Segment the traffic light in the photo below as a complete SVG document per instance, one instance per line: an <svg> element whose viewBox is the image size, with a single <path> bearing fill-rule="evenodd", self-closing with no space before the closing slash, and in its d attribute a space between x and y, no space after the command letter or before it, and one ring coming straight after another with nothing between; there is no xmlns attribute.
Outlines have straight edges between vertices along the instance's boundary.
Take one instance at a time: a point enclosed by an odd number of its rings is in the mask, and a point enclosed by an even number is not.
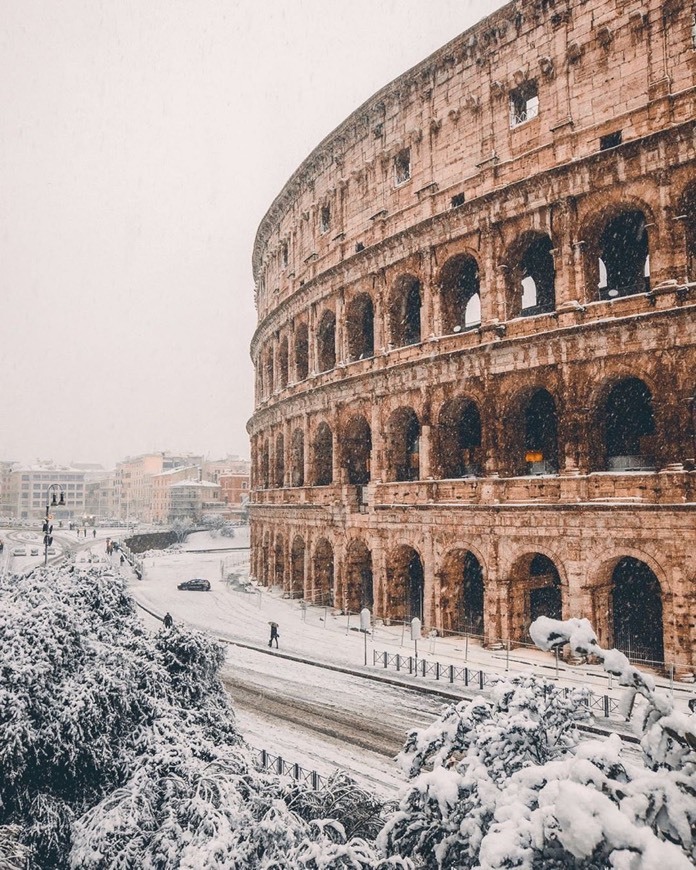
<svg viewBox="0 0 696 870"><path fill-rule="evenodd" d="M53 542L53 536L49 534L45 534L44 537L44 544L48 546L51 546Z"/></svg>

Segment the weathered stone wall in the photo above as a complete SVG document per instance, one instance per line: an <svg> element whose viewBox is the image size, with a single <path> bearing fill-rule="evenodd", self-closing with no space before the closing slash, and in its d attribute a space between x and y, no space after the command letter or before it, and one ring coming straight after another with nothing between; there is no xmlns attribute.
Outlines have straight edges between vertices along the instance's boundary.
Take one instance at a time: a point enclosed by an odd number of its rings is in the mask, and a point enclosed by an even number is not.
<svg viewBox="0 0 696 870"><path fill-rule="evenodd" d="M249 426L252 445L252 560L257 577L305 597L355 609L367 602L384 618L405 618L416 613L443 632L465 625L488 640L524 640L531 615L546 609L593 617L606 644L634 631L652 657L693 669L695 550L696 228L696 53L689 5L673 0L632 5L620 0L511 3L377 93L314 150L274 202L258 231L254 254L259 322L251 347L257 374L256 409ZM661 638L648 637L632 605L645 579L645 623L661 623ZM627 560L635 578L622 586Z"/></svg>

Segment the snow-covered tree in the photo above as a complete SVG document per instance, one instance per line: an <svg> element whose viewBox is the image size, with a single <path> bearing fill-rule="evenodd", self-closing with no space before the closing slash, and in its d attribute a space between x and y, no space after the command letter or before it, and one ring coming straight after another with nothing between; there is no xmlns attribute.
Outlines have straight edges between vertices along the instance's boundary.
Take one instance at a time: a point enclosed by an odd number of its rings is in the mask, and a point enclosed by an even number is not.
<svg viewBox="0 0 696 870"><path fill-rule="evenodd" d="M28 849L30 868L231 868L343 868L410 867L410 861L383 861L371 840L353 834L364 820L366 806L375 816L375 804L356 785L345 782L325 795L303 795L301 787L257 769L251 753L236 729L233 712L217 675L223 654L217 645L200 634L176 626L152 636L141 626L121 578L109 566L83 570L59 568L35 571L31 576L0 577L0 861L6 867L24 866L23 849ZM331 808L342 813L340 821L327 815Z"/></svg>
<svg viewBox="0 0 696 870"><path fill-rule="evenodd" d="M490 696L448 707L434 725L411 734L399 758L410 781L396 814L388 820L377 841L383 851L410 856L419 868L481 868L485 870L553 868L639 870L688 870L696 858L696 733L696 718L675 713L669 700L656 693L650 679L636 670L616 651L601 651L586 620L537 626L531 635L544 650L569 641L576 653L597 655L623 683L647 699L642 728L642 760L625 753L620 736L582 741L577 726L588 716L582 693L568 693L528 674L497 682Z"/></svg>

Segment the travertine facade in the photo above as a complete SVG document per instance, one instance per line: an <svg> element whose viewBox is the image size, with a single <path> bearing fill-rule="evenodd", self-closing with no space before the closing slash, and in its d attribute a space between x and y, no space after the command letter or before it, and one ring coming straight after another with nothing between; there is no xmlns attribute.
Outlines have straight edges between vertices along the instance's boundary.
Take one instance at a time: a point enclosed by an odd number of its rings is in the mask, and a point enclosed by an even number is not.
<svg viewBox="0 0 696 870"><path fill-rule="evenodd" d="M590 617L604 645L615 644L637 657L676 664L681 673L694 667L696 547L694 393L696 389L696 52L692 5L675 0L635 3L624 0L539 0L509 4L374 95L313 151L276 198L258 230L253 259L259 320L250 351L256 367L256 409L249 426L252 445L252 565L259 580L282 584L290 593L356 610L366 604L383 618L422 617L426 627L479 633L487 640L527 641L527 624L538 614Z"/></svg>

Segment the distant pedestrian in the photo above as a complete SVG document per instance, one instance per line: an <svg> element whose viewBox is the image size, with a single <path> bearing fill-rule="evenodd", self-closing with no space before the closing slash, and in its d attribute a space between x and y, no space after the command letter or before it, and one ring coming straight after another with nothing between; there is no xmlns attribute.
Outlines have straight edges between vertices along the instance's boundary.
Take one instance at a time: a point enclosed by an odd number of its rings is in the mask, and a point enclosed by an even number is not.
<svg viewBox="0 0 696 870"><path fill-rule="evenodd" d="M173 619L170 613L168 611L163 618L164 627L168 629L172 627L173 623Z"/></svg>
<svg viewBox="0 0 696 870"><path fill-rule="evenodd" d="M690 712L695 713L696 711L696 698L692 698L688 700L688 705Z"/></svg>
<svg viewBox="0 0 696 870"><path fill-rule="evenodd" d="M277 648L278 648L278 641L279 637L278 628L278 624L275 622L270 622L270 638L268 643L269 649L272 645L274 640Z"/></svg>
<svg viewBox="0 0 696 870"><path fill-rule="evenodd" d="M123 565L125 561L125 558L123 554L121 554L120 557L120 564Z"/></svg>
<svg viewBox="0 0 696 870"><path fill-rule="evenodd" d="M93 529L93 538L96 538L96 529Z"/></svg>

